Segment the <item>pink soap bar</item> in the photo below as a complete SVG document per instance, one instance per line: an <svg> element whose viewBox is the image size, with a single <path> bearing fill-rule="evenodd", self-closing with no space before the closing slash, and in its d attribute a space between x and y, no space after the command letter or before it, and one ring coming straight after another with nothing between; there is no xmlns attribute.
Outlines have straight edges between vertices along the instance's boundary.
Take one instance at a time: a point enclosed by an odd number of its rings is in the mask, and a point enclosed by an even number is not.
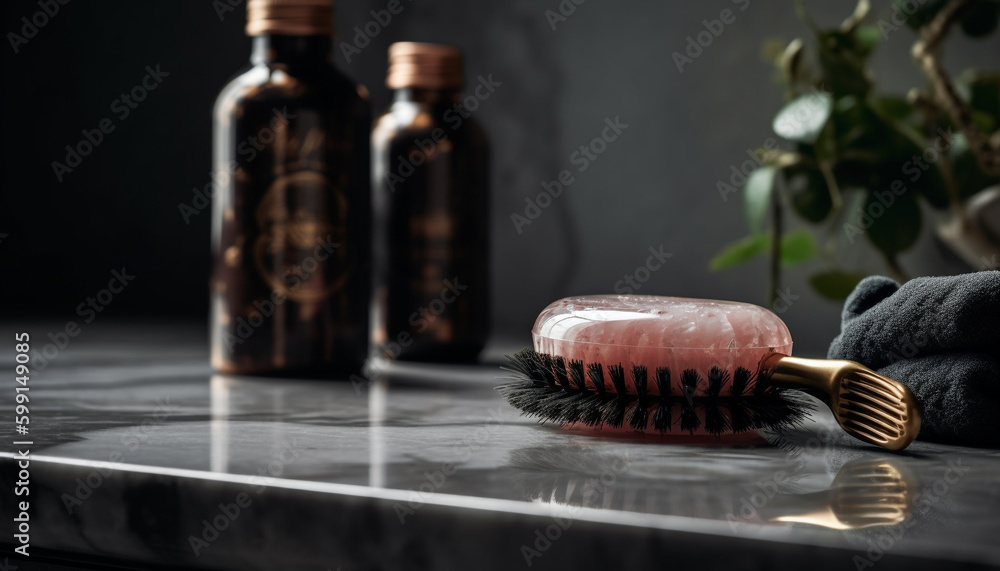
<svg viewBox="0 0 1000 571"><path fill-rule="evenodd" d="M772 351L790 355L792 350L791 335L782 320L769 310L751 304L726 301L639 295L596 295L564 298L549 305L538 317L532 331L534 351L564 358L567 362L580 359L586 366L600 362L605 368L621 364L627 371L634 365L645 366L651 374L659 367L670 367L672 385L679 388L681 372L695 369L703 379L713 367L719 367L732 375L739 366L756 373L761 357ZM649 386L650 394L658 394L655 386ZM703 393L703 383L698 392Z"/></svg>

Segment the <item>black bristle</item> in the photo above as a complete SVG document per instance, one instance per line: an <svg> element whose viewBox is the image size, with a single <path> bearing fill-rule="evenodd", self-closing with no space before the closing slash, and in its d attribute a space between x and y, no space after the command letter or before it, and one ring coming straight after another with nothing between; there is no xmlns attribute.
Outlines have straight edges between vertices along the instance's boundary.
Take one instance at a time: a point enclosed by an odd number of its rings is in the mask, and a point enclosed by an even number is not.
<svg viewBox="0 0 1000 571"><path fill-rule="evenodd" d="M736 369L730 389L730 394L734 396L744 396L753 377L753 373L749 370L741 366Z"/></svg>
<svg viewBox="0 0 1000 571"><path fill-rule="evenodd" d="M606 388L602 364L600 363L591 363L588 368L588 375L597 393L602 395L606 394Z"/></svg>
<svg viewBox="0 0 1000 571"><path fill-rule="evenodd" d="M647 367L640 365L632 365L632 379L634 388L635 388L637 397L641 398L645 398L648 390Z"/></svg>
<svg viewBox="0 0 1000 571"><path fill-rule="evenodd" d="M562 357L557 356L552 358L553 365L553 369L557 383L564 389L569 390L575 388L570 386L570 380L568 376L565 361Z"/></svg>
<svg viewBox="0 0 1000 571"><path fill-rule="evenodd" d="M683 371L681 379L682 391L685 399L689 404L693 403L694 397L697 391L697 387L699 383L700 377L699 373L693 369L688 369Z"/></svg>
<svg viewBox="0 0 1000 571"><path fill-rule="evenodd" d="M579 420L585 425L593 427L600 426L603 422L603 408L604 403L603 398L600 394L591 393L585 406L586 407Z"/></svg>
<svg viewBox="0 0 1000 571"><path fill-rule="evenodd" d="M639 365L633 365L632 370L632 377L633 385L636 390L636 401L631 410L629 417L629 426L635 430L641 430L645 429L648 419L648 414L649 400L647 396L647 367Z"/></svg>
<svg viewBox="0 0 1000 571"><path fill-rule="evenodd" d="M603 410L605 401L607 397L602 364L600 363L591 363L586 369L589 378L594 388L594 392L588 401L588 406L581 418L581 422L588 426L600 426L603 422Z"/></svg>
<svg viewBox="0 0 1000 571"><path fill-rule="evenodd" d="M671 394L671 381L669 368L665 367L658 367L656 370L656 377L655 381L659 395L657 402L657 408L653 415L653 428L662 433L670 430L672 425L671 404L669 398Z"/></svg>
<svg viewBox="0 0 1000 571"><path fill-rule="evenodd" d="M672 421L672 417L671 413L672 405L666 402L662 401L658 403L653 415L653 428L662 433L666 432L671 430Z"/></svg>
<svg viewBox="0 0 1000 571"><path fill-rule="evenodd" d="M723 388L729 380L729 375L728 371L718 366L713 366L708 373L708 382L707 395L714 398L719 396Z"/></svg>
<svg viewBox="0 0 1000 571"><path fill-rule="evenodd" d="M514 374L515 381L497 388L506 400L525 415L559 423L582 423L588 426L622 427L627 422L632 429L643 431L648 426L662 433L672 429L674 407L679 407L681 430L693 432L703 426L709 434L738 433L761 429L781 430L797 425L812 408L808 401L797 398L790 392L755 378L755 373L741 367L734 372L729 389L723 392L730 378L727 370L715 367L703 373L708 383L698 394L703 374L691 368L681 373L681 394L675 396L669 368L658 367L655 372L657 396L649 395L648 370L644 367L632 365L631 373L634 395L628 392L624 369L620 364L609 366L610 385L606 385L602 364L571 361L545 354L526 349L509 356L510 365L505 368Z"/></svg>
<svg viewBox="0 0 1000 571"><path fill-rule="evenodd" d="M538 367L546 383L553 388L558 388L558 384L552 371L552 360L550 355L542 353L537 353L539 363Z"/></svg>
<svg viewBox="0 0 1000 571"><path fill-rule="evenodd" d="M655 382L659 393L662 398L670 395L672 391L671 388L671 382L670 369L666 367L658 367L656 370L656 378Z"/></svg>
<svg viewBox="0 0 1000 571"><path fill-rule="evenodd" d="M773 388L770 383L768 378L757 376L754 382L754 395L759 396L771 393Z"/></svg>
<svg viewBox="0 0 1000 571"><path fill-rule="evenodd" d="M684 402L682 403L680 425L681 430L686 430L692 432L701 426L701 422L699 418L694 404L694 400L700 380L700 376L697 370L691 369L685 369L682 374L681 380Z"/></svg>
<svg viewBox="0 0 1000 571"><path fill-rule="evenodd" d="M581 360L571 360L569 367L570 377L572 382L576 389L582 392L589 392L586 382L583 363Z"/></svg>
<svg viewBox="0 0 1000 571"><path fill-rule="evenodd" d="M733 403L728 408L730 415L730 426L733 432L738 434L746 432L750 430L754 427L754 420L751 414L746 407L741 403Z"/></svg>
<svg viewBox="0 0 1000 571"><path fill-rule="evenodd" d="M704 422L705 430L711 434L716 435L723 434L726 430L728 425L726 417L719 403L719 398L723 387L728 380L728 372L717 366L713 366L708 373L708 387L706 393L706 401L704 404Z"/></svg>
<svg viewBox="0 0 1000 571"><path fill-rule="evenodd" d="M628 402L627 398L617 397L606 405L603 411L603 419L604 423L613 428L620 428L624 425L626 413L628 406Z"/></svg>
<svg viewBox="0 0 1000 571"><path fill-rule="evenodd" d="M610 365L607 369L616 393L621 394L625 394L628 392L626 387L624 369L620 363L616 365Z"/></svg>
<svg viewBox="0 0 1000 571"><path fill-rule="evenodd" d="M684 401L681 408L680 429L692 432L700 427L701 422L697 414L697 410L692 402Z"/></svg>
<svg viewBox="0 0 1000 571"><path fill-rule="evenodd" d="M608 374L611 379L614 390L614 398L605 405L605 409L603 415L604 422L608 425L614 428L620 428L624 423L627 410L630 400L626 386L624 369L621 364L608 366Z"/></svg>

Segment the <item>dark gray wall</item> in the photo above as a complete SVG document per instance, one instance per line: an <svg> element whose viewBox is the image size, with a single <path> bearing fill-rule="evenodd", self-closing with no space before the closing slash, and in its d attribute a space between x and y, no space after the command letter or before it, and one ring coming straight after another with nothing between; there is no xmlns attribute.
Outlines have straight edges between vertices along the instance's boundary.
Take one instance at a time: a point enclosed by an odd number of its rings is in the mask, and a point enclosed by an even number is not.
<svg viewBox="0 0 1000 571"><path fill-rule="evenodd" d="M349 63L338 53L341 68L371 88L376 109L384 109L389 99L383 84L386 46L397 40L440 41L466 47L470 82L482 74L502 83L475 113L489 130L494 148L493 223L496 326L500 333L525 336L540 308L564 295L612 292L617 281L646 262L650 246L673 254L638 293L733 299L764 303L766 269L763 260L715 275L707 270L707 261L724 244L745 234L741 203L733 197L724 203L715 185L770 135L770 121L783 99L760 52L764 39L809 36L788 0L729 1L676 2L628 0L587 0L553 30L544 13L559 10L559 0L466 1L402 0L403 10ZM140 276L113 309L119 314L204 315L208 233L208 214L185 226L177 214L177 202L190 199L192 188L207 183L211 103L220 86L246 61L250 44L242 35L242 7L220 21L209 2L110 2L70 2L18 55L2 45L8 128L19 137L3 136L2 232L10 235L0 245L2 274L27 273L34 281L5 284L5 299L20 298L20 305L5 303L3 318L16 311L72 317L75 304L98 289L112 267L128 263ZM55 182L48 163L84 128L107 114L108 102L139 78L144 65L159 63L175 74L64 183ZM819 300L803 279L821 264L787 271L787 285L798 298L782 315L791 327L799 352L821 353L837 330L839 304ZM924 82L908 54L914 35L906 28L890 36L873 58L880 87L900 93ZM510 219L564 169L571 169L576 180L520 234ZM728 7L736 19L680 73L671 56ZM947 64L955 70L974 64L996 66L999 41L971 42L961 38L947 45ZM581 174L569 160L573 152L599 134L606 118L619 117L629 127ZM925 236L917 250L901 260L913 275L962 271ZM387 0L338 3L338 40L352 41L353 26L363 26ZM852 1L807 2L817 21L834 24L851 12ZM37 10L35 2L3 2L3 32L16 29L20 18ZM845 251L845 260L879 270L881 266L865 246ZM876 11L886 13L888 1L876 1Z"/></svg>

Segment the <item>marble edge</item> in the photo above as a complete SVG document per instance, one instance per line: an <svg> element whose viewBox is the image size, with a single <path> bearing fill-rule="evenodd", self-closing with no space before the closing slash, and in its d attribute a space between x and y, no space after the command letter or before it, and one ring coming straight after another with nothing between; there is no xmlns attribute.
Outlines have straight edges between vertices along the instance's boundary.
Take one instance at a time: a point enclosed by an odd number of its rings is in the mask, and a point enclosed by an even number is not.
<svg viewBox="0 0 1000 571"><path fill-rule="evenodd" d="M420 495L421 503L443 508L462 509L537 517L571 518L578 521L643 529L653 529L669 533L694 534L730 539L739 538L747 540L830 549L847 552L856 551L853 547L841 541L816 535L807 538L791 533L791 529L762 527L742 531L737 535L731 531L730 524L724 521L663 514L652 514L544 503L538 503L433 492ZM136 464L119 463L53 456L32 455L30 460L41 463L90 468L101 468L116 471L240 485L261 485L256 476ZM268 487L310 493L371 499L392 502L407 502L413 500L413 492L409 490L281 478L268 478ZM933 546L926 549L920 548L900 555L937 560L941 562L968 563L1000 567L1000 554L993 550L983 548L955 550L943 550ZM13 461L18 455L0 451L0 458Z"/></svg>

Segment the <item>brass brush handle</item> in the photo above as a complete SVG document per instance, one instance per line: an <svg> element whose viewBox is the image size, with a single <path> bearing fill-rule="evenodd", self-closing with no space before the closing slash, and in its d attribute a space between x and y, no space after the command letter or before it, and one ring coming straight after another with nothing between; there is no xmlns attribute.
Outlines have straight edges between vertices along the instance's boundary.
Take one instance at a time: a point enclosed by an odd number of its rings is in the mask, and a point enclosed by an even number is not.
<svg viewBox="0 0 1000 571"><path fill-rule="evenodd" d="M910 390L901 383L878 373L854 361L798 358L772 352L761 359L758 379L778 387L801 390L819 398L828 406L843 429L856 438L891 450L902 450L915 439L920 429L921 413L918 401Z"/></svg>

